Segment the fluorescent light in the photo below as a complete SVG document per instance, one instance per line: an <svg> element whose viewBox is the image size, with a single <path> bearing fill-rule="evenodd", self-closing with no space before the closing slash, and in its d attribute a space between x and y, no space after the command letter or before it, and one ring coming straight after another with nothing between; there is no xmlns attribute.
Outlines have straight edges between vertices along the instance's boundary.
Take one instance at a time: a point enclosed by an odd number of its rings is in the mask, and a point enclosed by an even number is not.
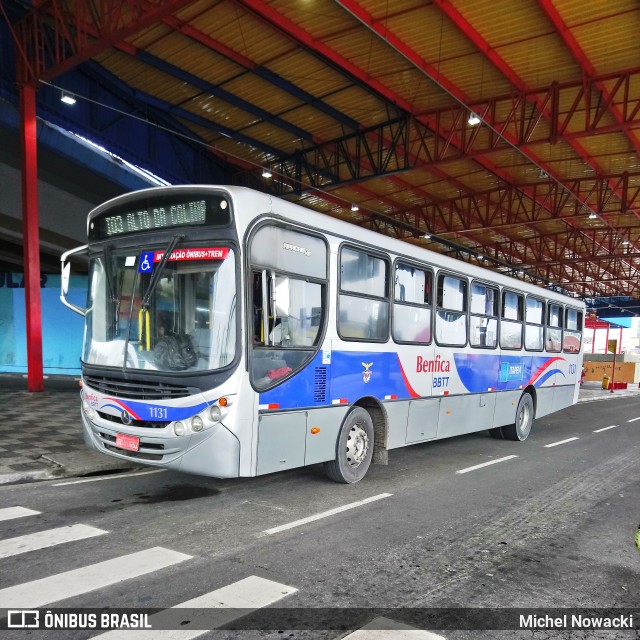
<svg viewBox="0 0 640 640"><path fill-rule="evenodd" d="M354 212L358 211L359 209L358 205L354 203L354 204L351 205L351 211Z"/></svg>
<svg viewBox="0 0 640 640"><path fill-rule="evenodd" d="M589 215L589 219L595 219L597 218L597 214L595 212L591 212Z"/></svg>
<svg viewBox="0 0 640 640"><path fill-rule="evenodd" d="M76 102L76 98L71 94L67 93L63 91L61 94L61 101L69 105L74 105Z"/></svg>
<svg viewBox="0 0 640 640"><path fill-rule="evenodd" d="M472 125L473 126L480 124L481 120L478 116L478 115L472 112L471 112L469 117L468 120L468 124Z"/></svg>
<svg viewBox="0 0 640 640"><path fill-rule="evenodd" d="M430 240L431 236L428 232L424 234L423 238L428 240L429 238Z"/></svg>
<svg viewBox="0 0 640 640"><path fill-rule="evenodd" d="M271 178L272 176L272 174L268 168L264 168L262 171L262 177L265 178Z"/></svg>

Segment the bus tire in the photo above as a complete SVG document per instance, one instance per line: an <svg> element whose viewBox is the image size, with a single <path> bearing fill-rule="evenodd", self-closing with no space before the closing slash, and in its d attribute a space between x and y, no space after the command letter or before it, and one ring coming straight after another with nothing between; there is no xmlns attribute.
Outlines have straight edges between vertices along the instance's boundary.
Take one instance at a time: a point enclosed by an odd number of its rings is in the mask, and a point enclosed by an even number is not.
<svg viewBox="0 0 640 640"><path fill-rule="evenodd" d="M534 404L533 399L529 393L524 393L521 397L517 407L515 421L513 424L502 427L503 437L508 440L519 441L524 441L530 435L534 417Z"/></svg>
<svg viewBox="0 0 640 640"><path fill-rule="evenodd" d="M336 460L324 462L324 469L329 478L335 482L348 484L360 481L368 471L372 459L374 444L374 431L373 424L370 414L364 409L360 407L354 407L349 412L343 422L338 438L336 450Z"/></svg>

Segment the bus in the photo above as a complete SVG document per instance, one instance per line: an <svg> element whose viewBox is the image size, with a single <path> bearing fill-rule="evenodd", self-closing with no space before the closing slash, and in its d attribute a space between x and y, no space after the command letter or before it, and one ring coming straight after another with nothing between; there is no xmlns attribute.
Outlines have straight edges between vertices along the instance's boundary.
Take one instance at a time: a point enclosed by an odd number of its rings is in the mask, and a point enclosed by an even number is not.
<svg viewBox="0 0 640 640"><path fill-rule="evenodd" d="M146 189L120 196L93 209L88 216L88 243L62 255L62 302L85 317L81 397L83 434L87 446L106 455L163 468L218 478L251 477L322 462L330 479L347 484L363 479L371 463L386 464L391 449L486 430L497 439L527 440L534 420L577 402L582 364L584 305L580 300L418 247L247 188L193 185ZM84 254L88 262L88 293L85 309L66 301L72 257Z"/></svg>

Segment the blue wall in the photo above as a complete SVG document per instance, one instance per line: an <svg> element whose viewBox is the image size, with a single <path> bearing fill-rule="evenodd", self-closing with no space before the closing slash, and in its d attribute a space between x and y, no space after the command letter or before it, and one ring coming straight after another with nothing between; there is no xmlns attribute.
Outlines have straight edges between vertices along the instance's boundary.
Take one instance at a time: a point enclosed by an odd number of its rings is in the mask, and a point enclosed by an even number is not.
<svg viewBox="0 0 640 640"><path fill-rule="evenodd" d="M41 275L41 294L43 337L43 362L45 374L79 375L84 325L84 318L73 312L60 302L60 275ZM0 372L8 373L27 373L25 294L23 282L23 274L5 273L0 272ZM86 304L87 276L71 276L70 289L67 300L83 308Z"/></svg>

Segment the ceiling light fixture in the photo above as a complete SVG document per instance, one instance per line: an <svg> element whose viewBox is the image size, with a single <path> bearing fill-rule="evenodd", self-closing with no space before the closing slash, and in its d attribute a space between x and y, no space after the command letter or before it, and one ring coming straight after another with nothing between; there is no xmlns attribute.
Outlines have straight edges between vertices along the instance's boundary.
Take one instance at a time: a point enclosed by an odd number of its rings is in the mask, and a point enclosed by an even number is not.
<svg viewBox="0 0 640 640"><path fill-rule="evenodd" d="M423 237L423 238L427 240L431 239L431 236L429 232L426 232Z"/></svg>
<svg viewBox="0 0 640 640"><path fill-rule="evenodd" d="M76 99L73 94L67 93L69 92L62 91L60 100L64 103L68 105L73 105L76 103Z"/></svg>
<svg viewBox="0 0 640 640"><path fill-rule="evenodd" d="M472 112L471 112L469 117L468 120L468 124L474 126L478 125L481 121L480 117L476 114Z"/></svg>
<svg viewBox="0 0 640 640"><path fill-rule="evenodd" d="M267 168L263 168L262 173L262 177L265 178L271 178L272 176L272 175L271 171Z"/></svg>
<svg viewBox="0 0 640 640"><path fill-rule="evenodd" d="M358 205L354 203L354 204L351 205L351 211L353 212L357 212L359 209Z"/></svg>
<svg viewBox="0 0 640 640"><path fill-rule="evenodd" d="M597 214L595 212L591 212L589 215L589 219L595 219L597 218Z"/></svg>

